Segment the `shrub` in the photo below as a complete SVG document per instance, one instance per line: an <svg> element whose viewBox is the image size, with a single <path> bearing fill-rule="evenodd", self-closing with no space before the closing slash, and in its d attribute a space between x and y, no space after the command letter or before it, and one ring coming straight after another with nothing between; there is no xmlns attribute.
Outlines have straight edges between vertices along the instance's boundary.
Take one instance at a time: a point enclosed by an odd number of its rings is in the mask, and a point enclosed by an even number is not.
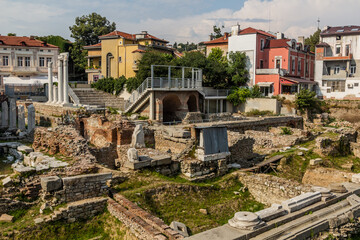
<svg viewBox="0 0 360 240"><path fill-rule="evenodd" d="M135 77L130 77L132 78L128 78L126 84L126 88L129 93L130 93L134 90L136 90L142 83L143 82L139 79Z"/></svg>
<svg viewBox="0 0 360 240"><path fill-rule="evenodd" d="M282 127L281 130L281 134L284 135L292 135L292 131L288 128L286 127Z"/></svg>
<svg viewBox="0 0 360 240"><path fill-rule="evenodd" d="M246 113L247 116L270 116L274 115L274 113L270 111L261 111L257 109L254 109Z"/></svg>
<svg viewBox="0 0 360 240"><path fill-rule="evenodd" d="M311 111L317 109L319 109L319 101L316 97L316 93L312 91L306 90L308 89L302 89L296 96L295 105L298 110L303 113L305 112L305 110Z"/></svg>
<svg viewBox="0 0 360 240"><path fill-rule="evenodd" d="M238 88L234 90L228 95L227 99L236 106L237 106L242 103L245 103L247 98L258 98L262 97L262 95L259 86L256 85L252 88Z"/></svg>
<svg viewBox="0 0 360 240"><path fill-rule="evenodd" d="M121 78L115 78L117 79L111 78L113 77L99 79L97 82L91 84L91 87L105 92L113 94L114 93L117 95L122 91L127 80L126 79L124 76L119 77Z"/></svg>

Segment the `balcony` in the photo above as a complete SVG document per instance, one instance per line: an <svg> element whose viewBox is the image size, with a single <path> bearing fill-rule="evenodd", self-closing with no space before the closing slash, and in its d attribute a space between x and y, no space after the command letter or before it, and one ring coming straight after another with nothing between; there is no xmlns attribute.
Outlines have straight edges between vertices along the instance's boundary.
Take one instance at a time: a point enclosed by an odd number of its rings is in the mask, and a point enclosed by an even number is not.
<svg viewBox="0 0 360 240"><path fill-rule="evenodd" d="M346 56L342 56L340 53L338 56L327 56L322 59L325 61L347 61L352 59L353 58L353 54L350 54Z"/></svg>
<svg viewBox="0 0 360 240"><path fill-rule="evenodd" d="M348 76L348 72L345 70L340 70L338 74L323 75L322 78L324 80L346 80L346 79Z"/></svg>
<svg viewBox="0 0 360 240"><path fill-rule="evenodd" d="M35 67L12 67L12 68L11 72L15 74L33 74L37 73L37 68Z"/></svg>
<svg viewBox="0 0 360 240"><path fill-rule="evenodd" d="M259 75L279 75L284 76L286 74L286 70L285 69L281 69L276 68L272 69L256 69L256 74Z"/></svg>
<svg viewBox="0 0 360 240"><path fill-rule="evenodd" d="M138 65L137 64L133 64L132 67L133 71L138 71L139 69Z"/></svg>

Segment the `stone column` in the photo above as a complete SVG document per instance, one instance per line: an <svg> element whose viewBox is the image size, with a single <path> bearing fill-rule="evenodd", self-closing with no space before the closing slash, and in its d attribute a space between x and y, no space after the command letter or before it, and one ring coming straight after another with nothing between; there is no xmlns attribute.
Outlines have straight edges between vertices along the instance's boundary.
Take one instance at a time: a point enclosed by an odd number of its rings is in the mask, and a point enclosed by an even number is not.
<svg viewBox="0 0 360 240"><path fill-rule="evenodd" d="M155 102L155 94L153 90L150 94L150 106L149 119L151 120L155 120L155 107L156 109Z"/></svg>
<svg viewBox="0 0 360 240"><path fill-rule="evenodd" d="M64 99L63 103L64 105L69 104L68 87L69 87L68 82L68 63L69 53L62 53L64 57L63 60L63 101Z"/></svg>
<svg viewBox="0 0 360 240"><path fill-rule="evenodd" d="M4 101L2 104L2 116L1 114L2 122L2 126L3 128L7 128L8 126L8 105L7 101Z"/></svg>
<svg viewBox="0 0 360 240"><path fill-rule="evenodd" d="M52 70L53 64L54 63L50 62L48 64L48 103L52 103L53 101L53 79Z"/></svg>
<svg viewBox="0 0 360 240"><path fill-rule="evenodd" d="M35 126L35 109L32 103L31 105L29 105L27 109L28 109L28 127L27 131L30 132L34 130Z"/></svg>
<svg viewBox="0 0 360 240"><path fill-rule="evenodd" d="M54 94L53 98L54 98L53 104L56 104L58 101L58 87L54 85L53 87L54 91L53 89Z"/></svg>
<svg viewBox="0 0 360 240"><path fill-rule="evenodd" d="M18 108L18 128L20 131L24 131L26 130L25 125L25 112L24 107L23 105L19 105Z"/></svg>
<svg viewBox="0 0 360 240"><path fill-rule="evenodd" d="M64 103L63 102L63 61L62 61L63 59L61 55L59 55L58 60L58 99L57 103L60 104Z"/></svg>
<svg viewBox="0 0 360 240"><path fill-rule="evenodd" d="M10 121L9 128L12 129L16 129L16 124L17 120L16 115L16 103L15 99L11 98L13 99L10 99L10 108L9 115Z"/></svg>

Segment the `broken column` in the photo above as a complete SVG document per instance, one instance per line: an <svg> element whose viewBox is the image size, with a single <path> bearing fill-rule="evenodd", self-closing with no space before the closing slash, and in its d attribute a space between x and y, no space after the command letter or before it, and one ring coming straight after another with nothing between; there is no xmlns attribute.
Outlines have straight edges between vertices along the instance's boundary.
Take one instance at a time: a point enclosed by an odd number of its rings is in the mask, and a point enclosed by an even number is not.
<svg viewBox="0 0 360 240"><path fill-rule="evenodd" d="M144 135L144 133L143 128L141 124L137 124L135 128L132 137L131 147L136 148L145 148Z"/></svg>
<svg viewBox="0 0 360 240"><path fill-rule="evenodd" d="M25 129L25 114L24 107L23 105L19 105L18 108L18 129L21 131L25 131L26 127Z"/></svg>
<svg viewBox="0 0 360 240"><path fill-rule="evenodd" d="M52 68L53 64L54 63L50 62L48 64L48 103L52 103L53 101L53 83Z"/></svg>
<svg viewBox="0 0 360 240"><path fill-rule="evenodd" d="M63 61L63 57L64 56L60 55L58 57L58 99L57 103L60 104L64 103L63 102Z"/></svg>
<svg viewBox="0 0 360 240"><path fill-rule="evenodd" d="M58 100L58 88L55 84L53 87L53 94L54 92L53 98L53 102L51 103L56 104L57 104Z"/></svg>
<svg viewBox="0 0 360 240"><path fill-rule="evenodd" d="M69 54L67 51L66 53L62 53L63 57L63 103L64 105L69 104L68 87L68 62Z"/></svg>
<svg viewBox="0 0 360 240"><path fill-rule="evenodd" d="M2 116L1 114L2 122L2 127L7 128L8 126L8 105L7 101L3 101L5 102L2 102Z"/></svg>
<svg viewBox="0 0 360 240"><path fill-rule="evenodd" d="M28 132L29 132L33 131L35 127L35 109L33 105L31 105L33 104L29 105L27 109L28 109L28 130L27 128Z"/></svg>
<svg viewBox="0 0 360 240"><path fill-rule="evenodd" d="M10 123L9 128L12 129L16 129L16 121L17 123L16 114L16 103L15 99L11 98L13 99L10 99L10 108L9 115Z"/></svg>
<svg viewBox="0 0 360 240"><path fill-rule="evenodd" d="M235 213L234 217L228 221L229 225L235 228L241 229L244 230L254 230L265 225L265 224L259 217L259 216L254 213L250 212L238 212L236 213Z"/></svg>

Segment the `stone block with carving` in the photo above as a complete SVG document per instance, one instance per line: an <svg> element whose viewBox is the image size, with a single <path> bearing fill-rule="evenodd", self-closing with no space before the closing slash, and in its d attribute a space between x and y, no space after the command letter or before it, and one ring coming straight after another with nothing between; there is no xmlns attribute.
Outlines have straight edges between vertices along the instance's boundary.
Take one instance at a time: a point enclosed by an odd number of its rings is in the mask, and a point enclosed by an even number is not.
<svg viewBox="0 0 360 240"><path fill-rule="evenodd" d="M286 210L290 213L297 211L301 209L317 202L321 201L321 197L322 197L320 192L309 192L304 194L303 194L293 198L287 200L282 202L282 204L281 204L285 210Z"/></svg>
<svg viewBox="0 0 360 240"><path fill-rule="evenodd" d="M138 161L139 157L138 156L138 151L134 148L129 148L127 152L128 160L129 162L133 162Z"/></svg>
<svg viewBox="0 0 360 240"><path fill-rule="evenodd" d="M235 213L234 217L228 221L229 225L235 228L241 229L244 230L254 230L261 227L265 225L265 222L262 221L259 217L259 216L254 213L250 212L238 212L236 213Z"/></svg>

